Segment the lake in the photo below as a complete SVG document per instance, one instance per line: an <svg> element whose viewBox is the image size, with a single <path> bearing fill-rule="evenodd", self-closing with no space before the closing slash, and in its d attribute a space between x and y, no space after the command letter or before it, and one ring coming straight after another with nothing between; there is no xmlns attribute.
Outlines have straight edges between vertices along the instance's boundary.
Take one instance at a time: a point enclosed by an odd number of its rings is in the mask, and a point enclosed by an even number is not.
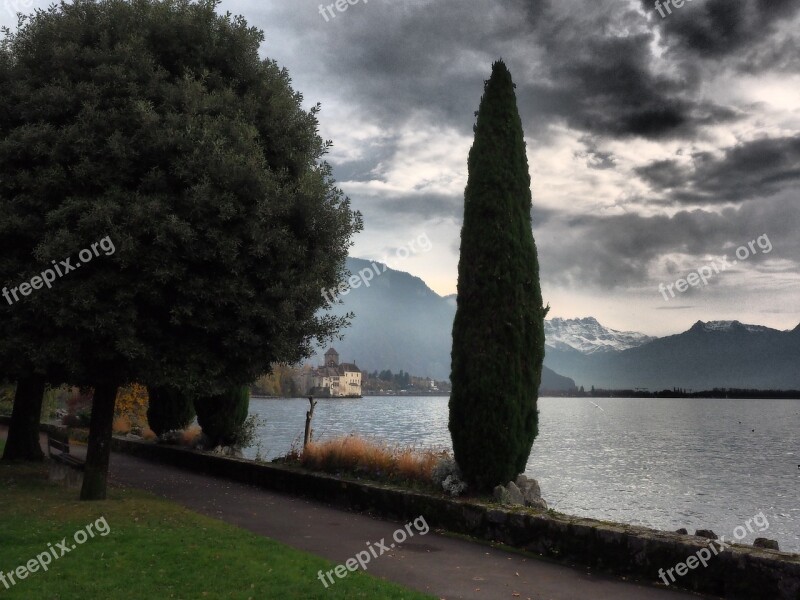
<svg viewBox="0 0 800 600"><path fill-rule="evenodd" d="M563 513L663 529L711 529L733 541L734 530L762 511L770 525L765 532L748 533L741 541L750 544L756 536L778 540L781 550L800 553L800 400L771 400L585 398L540 398L539 431L525 473L537 479L549 506ZM447 397L368 397L354 400L319 400L314 412L314 439L324 439L353 433L399 445L450 450ZM267 421L259 430L262 457L270 459L288 452L293 443L301 447L308 401L304 399L251 399L250 411ZM254 458L257 448L247 448L245 457Z"/></svg>

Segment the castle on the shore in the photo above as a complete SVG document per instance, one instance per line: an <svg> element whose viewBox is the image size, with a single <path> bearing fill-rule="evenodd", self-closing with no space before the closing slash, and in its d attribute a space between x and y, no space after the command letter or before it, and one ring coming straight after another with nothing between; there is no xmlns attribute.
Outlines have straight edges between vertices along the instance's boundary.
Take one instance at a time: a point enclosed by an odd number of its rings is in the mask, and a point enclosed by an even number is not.
<svg viewBox="0 0 800 600"><path fill-rule="evenodd" d="M324 355L324 364L316 368L306 365L298 378L298 388L303 395L311 395L337 397L360 397L362 393L362 373L354 363L339 363L339 353L331 347Z"/></svg>

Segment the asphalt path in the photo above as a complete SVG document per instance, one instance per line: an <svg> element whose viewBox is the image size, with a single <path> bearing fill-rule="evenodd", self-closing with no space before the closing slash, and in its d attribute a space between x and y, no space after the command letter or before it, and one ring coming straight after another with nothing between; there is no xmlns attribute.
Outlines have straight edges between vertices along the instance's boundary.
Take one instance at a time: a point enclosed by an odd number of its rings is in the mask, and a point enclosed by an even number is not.
<svg viewBox="0 0 800 600"><path fill-rule="evenodd" d="M486 544L428 531L421 521L410 524L379 519L308 500L173 467L118 453L112 453L109 478L112 484L142 489L198 512L322 557L341 565L371 547L375 551L366 565L367 573L440 598L450 600L460 599L601 600L676 600L709 597L614 578L583 567L571 567L539 558L492 548ZM403 537L397 530L403 530L408 539L399 544L394 541ZM320 574L309 572L309 580L318 580ZM331 587L330 579L337 580L333 572L330 578L322 577ZM76 446L74 454L81 455L84 449ZM5 428L0 428L0 437L5 437Z"/></svg>

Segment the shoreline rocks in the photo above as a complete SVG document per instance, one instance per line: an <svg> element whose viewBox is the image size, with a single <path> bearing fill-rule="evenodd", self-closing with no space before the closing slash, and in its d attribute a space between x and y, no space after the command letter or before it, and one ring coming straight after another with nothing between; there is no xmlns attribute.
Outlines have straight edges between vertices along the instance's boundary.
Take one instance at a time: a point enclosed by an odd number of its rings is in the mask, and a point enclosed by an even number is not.
<svg viewBox="0 0 800 600"><path fill-rule="evenodd" d="M719 539L717 535L711 530L701 529L696 531L694 535L699 537L703 537L708 539L715 540Z"/></svg>
<svg viewBox="0 0 800 600"><path fill-rule="evenodd" d="M544 511L548 510L548 506L545 500L541 496L541 489L536 479L530 479L524 475L519 475L515 481L510 481L505 486L501 485L496 486L493 491L493 498L502 504L511 505L520 505Z"/></svg>
<svg viewBox="0 0 800 600"><path fill-rule="evenodd" d="M780 550L779 545L777 541L766 538L756 538L753 543L753 547L775 550Z"/></svg>

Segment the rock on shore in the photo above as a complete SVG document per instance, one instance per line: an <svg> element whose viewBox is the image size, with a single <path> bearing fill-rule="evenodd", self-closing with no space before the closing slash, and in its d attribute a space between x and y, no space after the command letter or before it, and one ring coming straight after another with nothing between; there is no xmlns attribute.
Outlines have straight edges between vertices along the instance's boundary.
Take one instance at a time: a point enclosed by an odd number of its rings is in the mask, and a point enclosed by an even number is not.
<svg viewBox="0 0 800 600"><path fill-rule="evenodd" d="M493 493L494 499L503 504L512 505L522 505L544 511L548 509L547 503L541 496L540 487L537 480L528 478L524 475L519 475L515 481L510 481L505 486L499 485L494 488Z"/></svg>

